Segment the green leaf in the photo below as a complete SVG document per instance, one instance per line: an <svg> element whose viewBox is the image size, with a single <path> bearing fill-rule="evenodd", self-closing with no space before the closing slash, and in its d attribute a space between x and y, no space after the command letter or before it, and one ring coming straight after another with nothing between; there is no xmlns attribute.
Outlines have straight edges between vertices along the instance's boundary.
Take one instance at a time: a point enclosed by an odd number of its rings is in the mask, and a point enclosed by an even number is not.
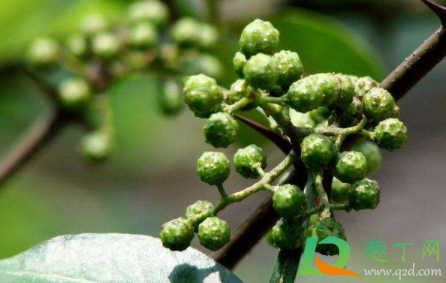
<svg viewBox="0 0 446 283"><path fill-rule="evenodd" d="M74 236L63 236L55 238L15 257L0 262L0 283L21 283L25 282L42 283L170 283L242 283L239 279L232 273L201 252L190 248L183 252L172 252L163 247L159 239L145 236L118 234L85 234Z"/></svg>

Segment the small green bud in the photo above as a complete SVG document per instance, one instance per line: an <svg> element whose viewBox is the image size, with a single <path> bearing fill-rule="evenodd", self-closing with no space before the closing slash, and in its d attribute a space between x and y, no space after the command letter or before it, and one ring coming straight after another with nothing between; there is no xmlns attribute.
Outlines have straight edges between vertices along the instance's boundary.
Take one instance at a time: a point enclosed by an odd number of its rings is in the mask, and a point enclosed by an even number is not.
<svg viewBox="0 0 446 283"><path fill-rule="evenodd" d="M67 49L70 53L76 57L83 57L87 54L88 50L88 45L87 41L85 37L81 35L73 35L67 40L66 45Z"/></svg>
<svg viewBox="0 0 446 283"><path fill-rule="evenodd" d="M278 189L274 192L273 197L273 206L278 215L285 218L289 218L298 217L304 215L306 211L306 198L304 194L299 187L292 185L284 185L278 187Z"/></svg>
<svg viewBox="0 0 446 283"><path fill-rule="evenodd" d="M323 98L322 106L329 107L333 105L336 101L339 101L340 90L340 86L337 79L333 74L328 73L324 73L322 74L318 74L314 75L316 79L315 83L316 83L321 90L324 95L324 100Z"/></svg>
<svg viewBox="0 0 446 283"><path fill-rule="evenodd" d="M374 138L378 146L389 151L393 151L397 150L401 148L406 144L408 137L408 132L406 126L399 120L394 118L390 118L380 122L375 128L374 133Z"/></svg>
<svg viewBox="0 0 446 283"><path fill-rule="evenodd" d="M180 47L187 48L199 46L201 41L201 35L200 33L201 23L200 23L194 19L190 18L183 18L175 23L172 28L171 33L173 39Z"/></svg>
<svg viewBox="0 0 446 283"><path fill-rule="evenodd" d="M383 89L379 88L374 88L365 95L363 99L364 113L369 120L373 122L378 122L394 116L395 101L391 94L387 91Z"/></svg>
<svg viewBox="0 0 446 283"><path fill-rule="evenodd" d="M380 199L380 190L377 182L368 179L364 179L352 185L348 193L349 200L349 204L352 209L357 210L374 209L378 206Z"/></svg>
<svg viewBox="0 0 446 283"><path fill-rule="evenodd" d="M231 115L227 113L220 112L211 115L207 121L205 126L203 130L206 138L206 142L212 145L217 148L227 148L230 144L234 143L238 134L239 130L239 126L237 122Z"/></svg>
<svg viewBox="0 0 446 283"><path fill-rule="evenodd" d="M318 134L311 134L305 138L302 142L301 147L301 156L302 160L307 167L312 170L322 170L328 167L336 157L337 151L336 147L332 141L328 137Z"/></svg>
<svg viewBox="0 0 446 283"><path fill-rule="evenodd" d="M251 145L249 146L238 150L234 156L234 163L236 171L241 175L246 178L250 178L254 179L260 177L258 170L258 168L265 169L267 165L266 155L262 148L255 145Z"/></svg>
<svg viewBox="0 0 446 283"><path fill-rule="evenodd" d="M156 0L151 0L149 1L142 1L136 2L129 7L129 17L132 22L145 22L150 23L156 26L160 26L164 25L167 21L169 17L168 9L165 4L160 1Z"/></svg>
<svg viewBox="0 0 446 283"><path fill-rule="evenodd" d="M341 182L338 178L333 178L331 194L331 198L337 203L346 203L348 200L348 193L351 187L351 185L346 183Z"/></svg>
<svg viewBox="0 0 446 283"><path fill-rule="evenodd" d="M366 159L362 153L355 151L347 151L349 152L344 152L340 154L336 163L335 168L335 176L342 182L351 184L363 179L365 177L367 170L367 163Z"/></svg>
<svg viewBox="0 0 446 283"><path fill-rule="evenodd" d="M111 144L110 137L106 133L100 132L95 132L84 137L81 143L81 151L84 157L88 160L92 162L97 163L105 161L108 157L110 153L111 148Z"/></svg>
<svg viewBox="0 0 446 283"><path fill-rule="evenodd" d="M305 238L305 230L301 220L288 220L280 219L273 227L269 233L267 237L268 242L272 245L280 249L293 250L302 246Z"/></svg>
<svg viewBox="0 0 446 283"><path fill-rule="evenodd" d="M134 48L139 49L145 49L150 47L154 47L158 42L158 34L156 28L152 24L148 23L140 23L135 26L130 30L129 39L129 45Z"/></svg>
<svg viewBox="0 0 446 283"><path fill-rule="evenodd" d="M102 15L98 14L93 14L88 16L82 21L81 25L81 29L84 35L89 36L93 36L106 31L108 27L107 21L105 19Z"/></svg>
<svg viewBox="0 0 446 283"><path fill-rule="evenodd" d="M379 87L379 83L371 78L369 77L363 77L359 78L352 76L350 76L351 79L355 86L355 93L361 100L371 89Z"/></svg>
<svg viewBox="0 0 446 283"><path fill-rule="evenodd" d="M189 106L190 110L201 117L208 116L215 112L220 107L223 100L223 93L221 88L217 84L216 80L201 74L200 75L190 76L185 83L184 88L184 95L186 104Z"/></svg>
<svg viewBox="0 0 446 283"><path fill-rule="evenodd" d="M344 229L340 223L331 218L325 218L308 228L308 237L317 237L319 243L328 237L336 237L346 241L345 233ZM339 250L337 246L332 244L323 244L317 246L316 251L322 255L331 256L339 254Z"/></svg>
<svg viewBox="0 0 446 283"><path fill-rule="evenodd" d="M90 99L91 95L91 91L90 87L87 82L83 79L79 78L72 78L74 79L69 79L63 82L58 88L59 100L63 107L68 109L75 110L80 108L86 105L86 104Z"/></svg>
<svg viewBox="0 0 446 283"><path fill-rule="evenodd" d="M197 165L197 171L199 176L202 181L212 186L222 184L226 181L230 174L230 165L229 161L226 156L222 153L216 152L204 152L198 160Z"/></svg>
<svg viewBox="0 0 446 283"><path fill-rule="evenodd" d="M241 78L245 77L244 76L243 71L245 66L247 62L247 58L246 57L243 53L239 52L238 51L233 59L233 61L234 69L237 75Z"/></svg>
<svg viewBox="0 0 446 283"><path fill-rule="evenodd" d="M45 66L50 65L56 63L59 58L60 52L60 48L57 42L50 38L39 38L32 43L28 52L28 59L30 63L39 66Z"/></svg>
<svg viewBox="0 0 446 283"><path fill-rule="evenodd" d="M351 104L355 96L355 86L351 79L351 77L346 75L338 74L334 76L337 79L338 83L338 97L334 104L337 108L343 110L349 107Z"/></svg>
<svg viewBox="0 0 446 283"><path fill-rule="evenodd" d="M214 251L218 250L228 243L230 239L231 234L229 224L225 221L217 217L210 217L203 221L198 227L198 234L199 240L201 245L210 250Z"/></svg>
<svg viewBox="0 0 446 283"><path fill-rule="evenodd" d="M259 53L269 54L273 54L277 48L279 44L279 40L280 34L278 30L274 28L270 22L259 20L261 19L257 19L248 25L247 25L242 32L239 43L239 47L244 54L249 57L255 55Z"/></svg>
<svg viewBox="0 0 446 283"><path fill-rule="evenodd" d="M179 218L168 222L163 225L160 234L160 238L163 244L163 246L173 251L182 251L188 248L190 244L194 237L194 232L191 222L183 218Z"/></svg>
<svg viewBox="0 0 446 283"><path fill-rule="evenodd" d="M179 113L183 108L184 103L183 102L182 91L180 85L174 80L166 80L163 85L161 90L159 99L161 111L166 115L175 115Z"/></svg>
<svg viewBox="0 0 446 283"><path fill-rule="evenodd" d="M341 126L347 126L347 127L358 123L362 118L363 112L363 106L362 102L358 97L354 97L352 101L348 106L346 109L341 112L341 120L340 122Z"/></svg>
<svg viewBox="0 0 446 283"><path fill-rule="evenodd" d="M278 71L278 77L277 84L284 88L288 88L292 84L300 79L302 75L303 71L303 65L297 53L289 51L281 51L273 55L273 59L276 63Z"/></svg>
<svg viewBox="0 0 446 283"><path fill-rule="evenodd" d="M99 34L93 38L92 47L93 53L99 57L105 59L110 59L116 55L118 54L120 47L120 43L118 39L114 34L110 33L102 33L100 34Z"/></svg>
<svg viewBox="0 0 446 283"><path fill-rule="evenodd" d="M187 207L185 217L198 216L202 214L207 213L213 210L214 209L214 205L208 201L200 200Z"/></svg>
<svg viewBox="0 0 446 283"><path fill-rule="evenodd" d="M374 172L381 167L382 163L382 156L381 152L379 148L375 143L367 141L361 141L357 143L356 143L352 150L356 151L361 152L365 157L367 161L367 174L373 173Z"/></svg>
<svg viewBox="0 0 446 283"><path fill-rule="evenodd" d="M200 25L200 29L199 46L203 49L210 49L216 45L218 41L219 34L217 29L213 26L204 23Z"/></svg>
<svg viewBox="0 0 446 283"><path fill-rule="evenodd" d="M277 66L271 56L260 53L250 58L246 63L243 70L244 76L247 83L253 87L268 90L272 89L275 85L278 77L278 71Z"/></svg>

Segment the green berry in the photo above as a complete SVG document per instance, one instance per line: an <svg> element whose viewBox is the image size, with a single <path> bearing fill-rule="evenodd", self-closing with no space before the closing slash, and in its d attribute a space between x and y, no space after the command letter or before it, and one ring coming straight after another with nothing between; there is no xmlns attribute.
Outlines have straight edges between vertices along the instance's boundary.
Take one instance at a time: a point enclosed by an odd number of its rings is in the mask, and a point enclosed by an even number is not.
<svg viewBox="0 0 446 283"><path fill-rule="evenodd" d="M302 160L307 167L312 170L322 170L328 167L336 157L337 151L336 147L332 141L328 137L318 134L311 134L305 138L302 142L301 147L301 156Z"/></svg>
<svg viewBox="0 0 446 283"><path fill-rule="evenodd" d="M234 69L237 75L241 78L245 77L244 76L243 71L245 66L247 62L247 58L246 57L243 53L239 52L238 51L233 59L233 61Z"/></svg>
<svg viewBox="0 0 446 283"><path fill-rule="evenodd" d="M39 38L32 43L28 52L28 59L30 63L39 66L45 66L50 65L56 63L59 58L60 52L60 48L57 42L50 38Z"/></svg>
<svg viewBox="0 0 446 283"><path fill-rule="evenodd" d="M200 200L187 207L185 217L198 216L202 214L208 213L214 209L214 205L208 201Z"/></svg>
<svg viewBox="0 0 446 283"><path fill-rule="evenodd" d="M273 59L276 63L278 71L278 77L277 84L284 88L288 88L292 84L300 79L302 75L303 71L303 65L297 53L289 51L281 51L273 55Z"/></svg>
<svg viewBox="0 0 446 283"><path fill-rule="evenodd" d="M190 18L185 18L176 22L173 26L171 32L172 37L175 42L180 46L184 48L195 47L200 45L201 39L201 35L200 33L201 23L200 23L194 19Z"/></svg>
<svg viewBox="0 0 446 283"><path fill-rule="evenodd" d="M81 151L84 157L88 160L96 163L105 161L108 157L110 153L111 147L111 143L109 135L105 133L101 132L95 132L84 137L81 143Z"/></svg>
<svg viewBox="0 0 446 283"><path fill-rule="evenodd" d="M146 23L140 23L135 26L130 30L129 39L129 45L134 48L139 49L145 49L150 47L154 47L158 41L158 34L156 28L152 24Z"/></svg>
<svg viewBox="0 0 446 283"><path fill-rule="evenodd" d="M88 16L82 21L81 25L81 29L84 35L89 36L93 36L106 31L108 27L108 25L105 19L102 15L98 14L93 14Z"/></svg>
<svg viewBox="0 0 446 283"><path fill-rule="evenodd" d="M340 154L336 163L335 168L335 176L342 182L351 184L356 182L364 178L367 172L367 163L366 159L362 153L355 151L347 151L349 152L344 152Z"/></svg>
<svg viewBox="0 0 446 283"><path fill-rule="evenodd" d="M371 78L369 77L363 77L359 78L351 76L350 77L355 86L355 93L361 100L371 89L379 87L379 83Z"/></svg>
<svg viewBox="0 0 446 283"><path fill-rule="evenodd" d="M76 57L83 57L87 54L88 50L88 45L87 41L85 37L81 35L73 35L67 40L66 45L67 48L70 53Z"/></svg>
<svg viewBox="0 0 446 283"><path fill-rule="evenodd" d="M374 172L381 167L382 163L382 156L381 152L379 148L375 143L367 141L361 141L357 143L356 143L352 150L356 151L361 152L365 157L367 161L367 174L373 173Z"/></svg>
<svg viewBox="0 0 446 283"><path fill-rule="evenodd" d="M194 237L194 231L191 222L183 218L179 218L168 222L163 225L160 234L160 238L163 244L163 246L173 251L182 251L188 248L190 244Z"/></svg>
<svg viewBox="0 0 446 283"><path fill-rule="evenodd" d="M110 59L119 53L120 45L118 38L113 34L111 33L102 33L97 35L93 38L93 39L92 45L93 53L99 57L105 59Z"/></svg>
<svg viewBox="0 0 446 283"><path fill-rule="evenodd" d="M364 113L369 120L373 122L378 122L394 116L395 106L395 101L391 94L387 91L383 89L379 88L373 88L365 95L363 99Z"/></svg>
<svg viewBox="0 0 446 283"><path fill-rule="evenodd" d="M285 185L277 187L279 188L274 192L273 197L273 206L278 215L285 218L291 218L301 216L306 213L306 199L305 195L299 187L292 185Z"/></svg>
<svg viewBox="0 0 446 283"><path fill-rule="evenodd" d="M262 148L255 145L251 145L249 146L238 150L234 156L234 163L236 171L241 175L246 178L250 178L254 179L260 177L258 170L258 168L265 169L267 165L266 155Z"/></svg>
<svg viewBox="0 0 446 283"><path fill-rule="evenodd" d="M159 99L161 110L165 115L174 115L179 113L182 109L184 104L180 84L173 80L166 80L163 85L160 94Z"/></svg>
<svg viewBox="0 0 446 283"><path fill-rule="evenodd" d="M217 84L216 80L201 74L189 77L189 79L185 82L184 89L185 102L189 107L196 115L203 116L209 116L214 112L220 107L223 100L223 93L221 88Z"/></svg>
<svg viewBox="0 0 446 283"><path fill-rule="evenodd" d="M272 245L280 249L293 250L300 247L303 243L305 238L305 230L302 221L298 220L288 220L280 219L273 227L269 233L267 237L268 242Z"/></svg>
<svg viewBox="0 0 446 283"><path fill-rule="evenodd" d="M343 110L349 107L353 100L355 96L355 86L350 77L350 76L339 74L335 75L336 80L337 78L338 84L338 97L334 104L337 108Z"/></svg>
<svg viewBox="0 0 446 283"><path fill-rule="evenodd" d="M210 185L217 185L222 184L226 181L230 174L230 165L229 161L226 156L222 153L216 152L204 152L198 160L197 165L197 171L199 176L202 181Z"/></svg>
<svg viewBox="0 0 446 283"><path fill-rule="evenodd" d="M223 77L224 73L224 68L219 60L213 55L194 52L189 52L184 54L183 59L183 70L184 74L189 75L193 75L202 73L213 78L219 78Z"/></svg>
<svg viewBox="0 0 446 283"><path fill-rule="evenodd" d="M393 151L397 150L401 148L406 144L408 137L408 132L406 126L399 120L394 118L390 118L380 122L375 128L374 133L374 138L378 146L389 151Z"/></svg>
<svg viewBox="0 0 446 283"><path fill-rule="evenodd" d="M346 183L341 182L338 178L333 178L331 194L331 198L337 203L346 203L348 200L348 193L351 187L351 185Z"/></svg>
<svg viewBox="0 0 446 283"><path fill-rule="evenodd" d="M203 130L206 138L206 142L212 145L217 148L227 148L230 144L234 143L238 134L239 130L239 126L237 122L231 115L227 113L220 112L211 115L207 121L205 126Z"/></svg>
<svg viewBox="0 0 446 283"><path fill-rule="evenodd" d="M129 17L132 22L145 22L150 23L156 26L160 26L164 25L167 21L169 17L168 9L165 4L160 1L156 0L152 0L148 1L140 1L135 3L130 6L129 11Z"/></svg>
<svg viewBox="0 0 446 283"><path fill-rule="evenodd" d="M340 118L341 120L340 122L341 126L346 126L346 127L357 124L362 118L363 112L363 106L362 102L358 97L354 97L352 101L348 106L346 109L342 110Z"/></svg>
<svg viewBox="0 0 446 283"><path fill-rule="evenodd" d="M320 217L319 214L316 213L316 214L311 215L310 219L309 220L308 225L309 227L314 225L318 222L320 221Z"/></svg>
<svg viewBox="0 0 446 283"><path fill-rule="evenodd" d="M335 102L339 101L340 88L340 84L339 84L337 79L333 74L327 73L322 73L324 74L319 74L313 75L317 78L316 82L323 93L324 94L324 98L322 104L322 106L328 107L332 106Z"/></svg>
<svg viewBox="0 0 446 283"><path fill-rule="evenodd" d="M364 179L352 185L348 193L349 200L349 204L352 209L357 210L374 209L378 206L380 199L380 190L377 182L368 179Z"/></svg>
<svg viewBox="0 0 446 283"><path fill-rule="evenodd" d="M210 250L214 251L218 250L228 243L230 239L231 234L229 224L225 221L217 217L210 217L203 221L198 227L198 234L199 240L201 245Z"/></svg>
<svg viewBox="0 0 446 283"><path fill-rule="evenodd" d="M345 233L344 229L340 223L331 218L326 218L309 227L308 232L308 237L318 237L318 243L322 241L328 237L336 237L346 241ZM339 254L339 250L337 246L332 244L323 244L317 246L316 251L322 255L331 256Z"/></svg>
<svg viewBox="0 0 446 283"><path fill-rule="evenodd" d="M275 62L271 56L260 53L250 58L246 63L244 67L243 72L246 82L252 87L261 89L266 90L270 90L275 86L278 76L278 71L277 66Z"/></svg>
<svg viewBox="0 0 446 283"><path fill-rule="evenodd" d="M89 84L84 79L78 78L74 78L65 81L58 87L59 100L63 107L68 109L75 110L80 108L86 105L86 103L90 100L91 94L91 90Z"/></svg>
<svg viewBox="0 0 446 283"><path fill-rule="evenodd" d="M261 19L257 19L246 26L242 32L239 42L239 46L241 50L245 55L249 57L258 54L256 53L273 54L278 47L280 34L278 30L274 28L270 22L259 20Z"/></svg>
<svg viewBox="0 0 446 283"><path fill-rule="evenodd" d="M213 26L204 23L200 25L200 29L199 46L203 49L210 49L214 47L217 44L219 35L218 30Z"/></svg>

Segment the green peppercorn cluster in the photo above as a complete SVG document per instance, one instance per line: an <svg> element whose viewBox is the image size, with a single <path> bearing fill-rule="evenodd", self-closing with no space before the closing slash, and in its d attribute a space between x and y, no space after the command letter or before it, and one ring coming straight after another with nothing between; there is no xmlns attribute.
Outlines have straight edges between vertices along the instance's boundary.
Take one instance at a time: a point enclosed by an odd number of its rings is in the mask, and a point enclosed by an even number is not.
<svg viewBox="0 0 446 283"><path fill-rule="evenodd" d="M213 49L217 43L219 35L215 27L191 18L182 18L169 25L169 14L166 4L159 0L142 0L131 4L121 22L109 19L100 14L87 15L80 25L79 30L61 41L48 37L37 38L30 46L26 56L30 70L56 89L55 101L61 110L77 116L94 130L81 141L81 151L88 160L97 162L105 160L109 154L113 140L109 110L107 105L107 90L117 79L132 74L156 71L159 75L159 108L164 115L174 115L180 112L184 104L180 77L197 73L202 73L218 78L222 76L222 64L213 54Z"/></svg>
<svg viewBox="0 0 446 283"><path fill-rule="evenodd" d="M249 24L242 32L239 43L240 49L233 58L234 72L240 78L228 89L218 84L216 79L203 74L192 75L185 80L184 91L186 103L195 116L206 119L203 131L206 142L215 148L226 148L236 143L240 129L236 113L258 109L270 122L270 131L283 136L293 150L283 161L267 172L267 158L264 150L256 145L236 149L233 160L235 171L245 178L257 180L254 184L228 196L224 184L231 172L229 159L222 152L205 152L198 161L198 175L202 181L217 188L221 198L215 206L203 200L189 207L183 222L191 224L191 231L196 231L202 245L212 250L220 248L229 241L229 225L217 217L218 213L232 203L239 202L259 191L266 191L272 194L273 208L280 218L268 234L269 243L281 249L294 250L305 244L306 237L317 237L319 242L328 237L346 238L343 226L332 217L332 211L340 210L344 211L374 209L379 205L380 189L376 181L368 179L367 175L377 170L382 164L381 149L392 151L402 148L407 140L407 128L398 118L399 109L390 93L369 77L358 77L346 74L328 73L313 74L304 76L304 66L297 52L279 49L280 34L271 23L257 19ZM300 187L284 178L280 179L296 161L302 161L308 172L308 181L305 187ZM335 255L339 253L335 245L318 245L317 252L326 255ZM168 232L164 226L160 236L166 246L178 251L171 237L162 236ZM345 141L357 138L361 137L354 146L344 150ZM331 174L323 174L324 170L335 174L333 180L323 180ZM331 195L327 194L325 183L331 183ZM190 244L191 237L185 233L184 238ZM178 224L178 229L183 229L183 224Z"/></svg>

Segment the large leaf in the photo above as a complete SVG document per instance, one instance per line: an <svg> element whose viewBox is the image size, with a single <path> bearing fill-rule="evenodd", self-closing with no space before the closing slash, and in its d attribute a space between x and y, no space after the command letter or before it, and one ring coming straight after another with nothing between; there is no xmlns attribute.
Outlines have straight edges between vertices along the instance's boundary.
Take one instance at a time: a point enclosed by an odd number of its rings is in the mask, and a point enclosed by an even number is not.
<svg viewBox="0 0 446 283"><path fill-rule="evenodd" d="M159 240L152 237L120 234L85 234L74 236L61 236L40 245L11 259L0 261L0 283L23 283L27 282L38 283L221 283L242 283L236 276L204 254L191 248L183 252L172 252L164 248Z"/></svg>

